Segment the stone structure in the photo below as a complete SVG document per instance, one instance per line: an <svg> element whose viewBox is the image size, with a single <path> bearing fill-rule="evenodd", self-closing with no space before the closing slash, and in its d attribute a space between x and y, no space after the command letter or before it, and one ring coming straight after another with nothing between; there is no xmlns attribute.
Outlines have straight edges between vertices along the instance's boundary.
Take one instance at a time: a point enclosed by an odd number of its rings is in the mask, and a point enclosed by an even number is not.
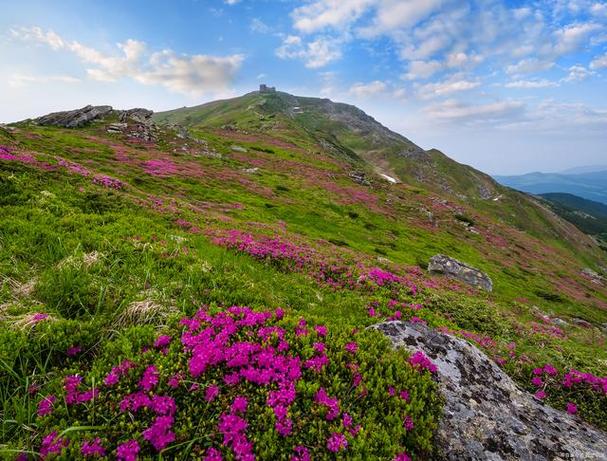
<svg viewBox="0 0 607 461"><path fill-rule="evenodd" d="M259 88L259 92L262 93L274 93L276 92L276 88L274 87L269 87L265 84L261 84Z"/></svg>

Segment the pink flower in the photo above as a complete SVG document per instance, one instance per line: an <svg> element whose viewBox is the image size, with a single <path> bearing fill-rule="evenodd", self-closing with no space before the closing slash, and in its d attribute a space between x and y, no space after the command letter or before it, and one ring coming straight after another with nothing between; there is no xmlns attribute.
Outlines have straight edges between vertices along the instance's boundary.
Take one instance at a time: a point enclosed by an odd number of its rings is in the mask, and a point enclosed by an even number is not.
<svg viewBox="0 0 607 461"><path fill-rule="evenodd" d="M393 461L411 461L411 459L409 455L405 452L399 453L401 454L396 455Z"/></svg>
<svg viewBox="0 0 607 461"><path fill-rule="evenodd" d="M327 440L327 449L332 452L335 453L347 448L348 444L346 437L342 433L333 432Z"/></svg>
<svg viewBox="0 0 607 461"><path fill-rule="evenodd" d="M289 436L292 432L292 427L293 423L291 419L290 418L286 418L282 419L276 420L275 427L280 436L286 437Z"/></svg>
<svg viewBox="0 0 607 461"><path fill-rule="evenodd" d="M410 400L410 395L408 391L406 390L402 390L399 395L401 399L402 399L407 402L411 401Z"/></svg>
<svg viewBox="0 0 607 461"><path fill-rule="evenodd" d="M572 414L570 415L576 414L578 410L576 405L574 403L570 402L569 401L566 405L566 409L567 413Z"/></svg>
<svg viewBox="0 0 607 461"><path fill-rule="evenodd" d="M388 393L390 396L394 396L396 395L396 391L394 387L393 386L389 386L388 389Z"/></svg>
<svg viewBox="0 0 607 461"><path fill-rule="evenodd" d="M536 376L532 378L531 382L534 386L539 387L540 387L543 385L543 381L540 376Z"/></svg>
<svg viewBox="0 0 607 461"><path fill-rule="evenodd" d="M167 382L168 386L174 389L178 388L182 380L182 376L178 373L170 377Z"/></svg>
<svg viewBox="0 0 607 461"><path fill-rule="evenodd" d="M165 335L161 335L155 340L154 345L155 348L159 349L167 347L171 342L172 340L171 336Z"/></svg>
<svg viewBox="0 0 607 461"><path fill-rule="evenodd" d="M155 365L150 365L152 366L147 367L143 374L143 375L139 383L140 388L145 391L149 391L153 389L157 385L159 381L159 374L158 370Z"/></svg>
<svg viewBox="0 0 607 461"><path fill-rule="evenodd" d="M106 452L102 445L102 440L98 437L92 440L86 440L82 442L81 450L81 454L86 458L91 457L102 457L106 456Z"/></svg>
<svg viewBox="0 0 607 461"><path fill-rule="evenodd" d="M326 348L324 343L319 342L315 342L313 345L313 348L316 353L324 353Z"/></svg>
<svg viewBox="0 0 607 461"><path fill-rule="evenodd" d="M175 434L171 431L174 420L172 416L158 416L154 421L152 425L142 433L144 439L151 443L157 451L161 451L168 445L175 440Z"/></svg>
<svg viewBox="0 0 607 461"><path fill-rule="evenodd" d="M327 421L331 421L335 419L339 416L340 412L340 404L338 399L329 397L324 388L320 388L315 397L315 402L327 408L327 412L325 418Z"/></svg>
<svg viewBox="0 0 607 461"><path fill-rule="evenodd" d="M277 308L274 314L276 319L278 320L282 320L284 317L284 310L281 308Z"/></svg>
<svg viewBox="0 0 607 461"><path fill-rule="evenodd" d="M82 350L83 349L79 346L71 346L66 350L66 354L70 357L74 357L79 354Z"/></svg>
<svg viewBox="0 0 607 461"><path fill-rule="evenodd" d="M54 402L56 401L56 397L54 395L50 395L45 397L39 402L37 410L37 416L42 417L51 414L53 411Z"/></svg>
<svg viewBox="0 0 607 461"><path fill-rule="evenodd" d="M403 426L407 431L412 431L414 428L414 423L412 419L408 414L404 419Z"/></svg>
<svg viewBox="0 0 607 461"><path fill-rule="evenodd" d="M130 440L126 442L121 444L117 448L116 455L118 460L125 461L136 461L139 453L140 449L139 443L135 440Z"/></svg>
<svg viewBox="0 0 607 461"><path fill-rule="evenodd" d="M545 373L551 376L555 376L558 374L558 370L552 365L550 364L546 364L543 369Z"/></svg>
<svg viewBox="0 0 607 461"><path fill-rule="evenodd" d="M413 355L409 357L409 362L412 366L420 371L427 370L432 373L437 373L437 366L431 362L431 360L421 351L416 351Z"/></svg>
<svg viewBox="0 0 607 461"><path fill-rule="evenodd" d="M345 350L350 353L355 354L358 350L358 344L355 342L350 342L345 345Z"/></svg>
<svg viewBox="0 0 607 461"><path fill-rule="evenodd" d="M377 314L375 309L374 307L370 307L368 310L368 315L371 317L376 317Z"/></svg>
<svg viewBox="0 0 607 461"><path fill-rule="evenodd" d="M538 390L534 395L536 399L541 400L545 398L546 398L547 395L545 391L543 390Z"/></svg>
<svg viewBox="0 0 607 461"><path fill-rule="evenodd" d="M222 461L222 456L220 451L215 448L212 447L208 449L204 458L204 461Z"/></svg>
<svg viewBox="0 0 607 461"><path fill-rule="evenodd" d="M56 431L53 431L43 438L40 449L40 458L45 459L48 455L55 454L60 454L64 448L69 445L69 440L65 438L59 437Z"/></svg>
<svg viewBox="0 0 607 461"><path fill-rule="evenodd" d="M208 402L212 402L219 395L220 391L219 387L216 385L211 385L206 388L205 393L205 400Z"/></svg>
<svg viewBox="0 0 607 461"><path fill-rule="evenodd" d="M311 457L308 449L302 445L300 445L294 448L294 450L295 454L291 457L290 461L311 461Z"/></svg>
<svg viewBox="0 0 607 461"><path fill-rule="evenodd" d="M231 409L232 413L238 413L242 414L246 413L248 402L247 398L243 396L237 396L234 400L231 406Z"/></svg>
<svg viewBox="0 0 607 461"><path fill-rule="evenodd" d="M317 335L321 337L325 337L327 335L328 331L327 327L323 325L318 325L314 327L315 332L316 330Z"/></svg>
<svg viewBox="0 0 607 461"><path fill-rule="evenodd" d="M353 422L353 420L351 416L347 413L343 413L342 418L342 423L345 428L348 428L352 426Z"/></svg>
<svg viewBox="0 0 607 461"><path fill-rule="evenodd" d="M45 313L35 313L33 316L31 321L34 323L37 323L45 320L49 318L49 315Z"/></svg>

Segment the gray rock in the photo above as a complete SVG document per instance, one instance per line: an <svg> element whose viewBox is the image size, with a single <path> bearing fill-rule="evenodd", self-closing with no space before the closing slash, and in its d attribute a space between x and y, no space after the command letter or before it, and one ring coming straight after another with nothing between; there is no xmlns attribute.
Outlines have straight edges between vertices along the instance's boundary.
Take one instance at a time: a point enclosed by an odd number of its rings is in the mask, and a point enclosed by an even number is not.
<svg viewBox="0 0 607 461"><path fill-rule="evenodd" d="M582 275L587 278L593 283L599 285L603 285L605 281L605 278L603 277L595 271L589 268L584 268L581 272Z"/></svg>
<svg viewBox="0 0 607 461"><path fill-rule="evenodd" d="M112 110L112 106L93 106L89 105L83 108L70 111L58 112L49 114L34 120L38 125L49 126L55 126L69 128L76 128L81 127L97 119L99 119L110 113Z"/></svg>
<svg viewBox="0 0 607 461"><path fill-rule="evenodd" d="M431 258L430 262L428 266L428 271L432 273L438 273L443 274L473 286L482 288L487 291L492 291L493 287L492 281L488 275L479 270L459 261L444 255L439 254Z"/></svg>
<svg viewBox="0 0 607 461"><path fill-rule="evenodd" d="M592 328L593 326L591 323L583 319L579 318L574 318L570 321L572 321L572 323L580 327L588 329Z"/></svg>
<svg viewBox="0 0 607 461"><path fill-rule="evenodd" d="M147 109L139 108L135 108L129 110L119 111L119 117L121 122L125 123L131 120L138 123L145 124L152 124L151 118L153 114L153 111Z"/></svg>
<svg viewBox="0 0 607 461"><path fill-rule="evenodd" d="M370 183L366 177L365 173L360 171L350 171L348 175L353 181L357 183L363 185L368 186L371 184Z"/></svg>
<svg viewBox="0 0 607 461"><path fill-rule="evenodd" d="M477 461L486 460L513 460L536 461L561 460L607 460L607 434L566 413L544 405L530 394L522 390L500 368L475 346L461 339L433 330L422 324L395 321L383 323L369 327L385 334L395 347L404 347L412 351L422 350L437 367L437 380L446 402L436 441L438 447L441 451L440 459Z"/></svg>

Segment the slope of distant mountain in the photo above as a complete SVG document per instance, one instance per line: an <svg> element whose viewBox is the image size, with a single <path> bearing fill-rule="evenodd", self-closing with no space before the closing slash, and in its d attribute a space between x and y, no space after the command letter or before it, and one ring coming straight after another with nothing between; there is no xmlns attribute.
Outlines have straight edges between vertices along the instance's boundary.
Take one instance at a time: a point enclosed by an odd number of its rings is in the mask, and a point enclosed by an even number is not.
<svg viewBox="0 0 607 461"><path fill-rule="evenodd" d="M558 172L561 174L580 174L591 173L596 172L607 171L607 165L586 165L588 166L583 166L571 168Z"/></svg>
<svg viewBox="0 0 607 461"><path fill-rule="evenodd" d="M604 234L607 238L607 205L589 200L569 194L561 193L550 193L546 194L541 194L541 197L550 202L552 208L557 214L571 222L585 232L591 235L597 235Z"/></svg>
<svg viewBox="0 0 607 461"><path fill-rule="evenodd" d="M495 176L495 179L502 184L518 190L534 194L557 193L567 193L591 200L607 204L607 171L593 171L593 172L578 174L544 173L537 172L516 176Z"/></svg>

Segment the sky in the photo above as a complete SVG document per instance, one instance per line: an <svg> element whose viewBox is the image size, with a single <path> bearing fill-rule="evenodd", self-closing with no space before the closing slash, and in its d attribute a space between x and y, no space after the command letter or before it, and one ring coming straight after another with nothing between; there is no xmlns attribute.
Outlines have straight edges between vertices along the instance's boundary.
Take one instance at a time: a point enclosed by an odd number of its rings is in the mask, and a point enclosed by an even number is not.
<svg viewBox="0 0 607 461"><path fill-rule="evenodd" d="M233 97L255 90L261 82L299 96L320 96L357 105L382 123L427 149L436 147L453 158L492 174L516 174L534 171L558 171L582 165L607 165L607 0L300 0L129 0L79 1L65 0L0 0L0 122L9 122L91 104L107 104L119 108L144 107L157 111L199 104L216 99Z"/></svg>

